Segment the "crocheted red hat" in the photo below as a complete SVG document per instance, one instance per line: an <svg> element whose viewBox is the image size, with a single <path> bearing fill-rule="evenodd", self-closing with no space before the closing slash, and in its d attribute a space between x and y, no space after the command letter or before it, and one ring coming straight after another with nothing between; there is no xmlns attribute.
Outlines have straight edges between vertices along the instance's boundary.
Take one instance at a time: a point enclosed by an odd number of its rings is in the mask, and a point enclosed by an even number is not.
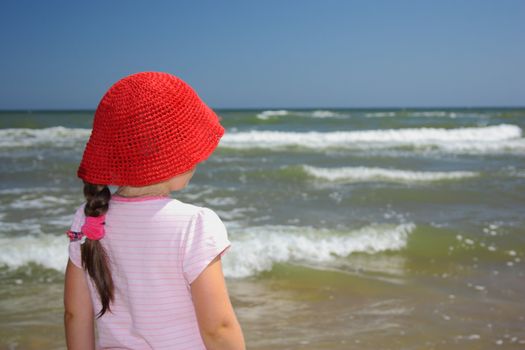
<svg viewBox="0 0 525 350"><path fill-rule="evenodd" d="M156 72L141 72L124 78L114 84L102 98L95 113L92 132L85 149L77 174L81 179L94 184L144 186L164 181L190 170L198 163L208 158L217 146L224 132L217 116L199 97L193 89L178 77L166 73Z"/></svg>

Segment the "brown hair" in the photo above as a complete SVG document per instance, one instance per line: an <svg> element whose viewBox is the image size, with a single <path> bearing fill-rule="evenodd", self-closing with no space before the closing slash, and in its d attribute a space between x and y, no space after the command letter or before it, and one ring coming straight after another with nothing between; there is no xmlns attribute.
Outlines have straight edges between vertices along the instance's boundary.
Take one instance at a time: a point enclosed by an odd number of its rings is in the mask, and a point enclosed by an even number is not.
<svg viewBox="0 0 525 350"><path fill-rule="evenodd" d="M114 299L114 286L106 252L104 248L98 240L94 240L86 239L85 243L81 245L82 265L88 273L95 285L99 295L102 308L97 315L98 318L105 314L106 311L110 311L110 304ZM86 216L90 216L97 217L106 213L108 209L111 193L108 186L92 184L84 181L84 195L86 199L86 204L84 208L84 212Z"/></svg>

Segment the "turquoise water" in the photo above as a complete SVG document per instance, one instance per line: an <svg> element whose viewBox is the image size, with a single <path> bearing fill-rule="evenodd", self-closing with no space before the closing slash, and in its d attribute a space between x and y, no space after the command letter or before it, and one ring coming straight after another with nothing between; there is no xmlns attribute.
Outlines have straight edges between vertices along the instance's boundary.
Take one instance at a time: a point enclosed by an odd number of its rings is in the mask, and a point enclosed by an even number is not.
<svg viewBox="0 0 525 350"><path fill-rule="evenodd" d="M396 110L290 109L286 110L217 110L227 131L214 155L200 166L188 187L172 196L184 201L213 208L225 222L234 247L222 261L232 297L250 349L376 349L439 348L456 349L525 348L525 292L523 259L525 254L525 144L525 109L442 109ZM71 220L72 210L82 202L81 181L74 176L92 125L92 111L0 112L0 344L11 349L63 347L60 302L67 241L62 234Z"/></svg>

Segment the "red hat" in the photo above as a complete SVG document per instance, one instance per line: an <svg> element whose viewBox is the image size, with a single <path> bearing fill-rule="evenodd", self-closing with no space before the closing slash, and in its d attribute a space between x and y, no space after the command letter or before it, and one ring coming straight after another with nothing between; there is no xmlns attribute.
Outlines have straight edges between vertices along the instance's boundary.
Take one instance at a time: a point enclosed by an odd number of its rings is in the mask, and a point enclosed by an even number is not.
<svg viewBox="0 0 525 350"><path fill-rule="evenodd" d="M94 184L144 186L161 182L190 170L198 163L208 158L217 146L224 132L217 116L199 97L191 87L179 78L166 73L154 72L141 72L124 78L114 84L102 98L95 113L92 132L85 149L77 174L81 179Z"/></svg>

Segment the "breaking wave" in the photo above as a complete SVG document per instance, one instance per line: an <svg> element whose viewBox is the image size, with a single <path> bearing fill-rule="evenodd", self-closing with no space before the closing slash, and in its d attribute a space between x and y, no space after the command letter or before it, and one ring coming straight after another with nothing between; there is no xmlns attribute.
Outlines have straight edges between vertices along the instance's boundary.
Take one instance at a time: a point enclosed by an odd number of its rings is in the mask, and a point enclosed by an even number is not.
<svg viewBox="0 0 525 350"><path fill-rule="evenodd" d="M353 253L367 253L371 254L393 250L399 250L405 248L409 234L415 229L416 225L412 223L396 225L385 225L373 224L360 229L337 233L324 229L315 229L311 227L283 226L270 226L254 227L243 230L246 235L233 243L231 252L224 257L225 275L232 277L248 277L262 272L271 270L274 263L294 262L298 263L317 264L329 263L337 257L345 257Z"/></svg>
<svg viewBox="0 0 525 350"><path fill-rule="evenodd" d="M0 148L23 147L37 147L51 145L58 147L68 147L76 145L79 142L86 142L91 134L91 129L77 128L68 128L60 126L40 129L15 128L0 129Z"/></svg>
<svg viewBox="0 0 525 350"><path fill-rule="evenodd" d="M266 110L257 114L256 118L263 120L267 120L273 117L284 116L289 114L290 113L286 110Z"/></svg>
<svg viewBox="0 0 525 350"><path fill-rule="evenodd" d="M322 168L305 165L301 166L307 174L320 179L337 182L359 182L376 181L399 182L427 182L447 180L456 180L480 176L478 172L462 171L441 172L421 171L413 171L372 167L349 167L327 168Z"/></svg>
<svg viewBox="0 0 525 350"><path fill-rule="evenodd" d="M426 150L436 149L447 152L482 154L487 153L510 152L525 153L525 141L522 137L522 130L518 126L505 124L485 127L470 127L450 129L436 128L417 128L353 131L317 132L313 131L309 132L253 131L232 133L226 134L221 141L220 146L234 148L259 148L278 149L288 147L301 147L313 149L340 148L367 150L407 147Z"/></svg>

